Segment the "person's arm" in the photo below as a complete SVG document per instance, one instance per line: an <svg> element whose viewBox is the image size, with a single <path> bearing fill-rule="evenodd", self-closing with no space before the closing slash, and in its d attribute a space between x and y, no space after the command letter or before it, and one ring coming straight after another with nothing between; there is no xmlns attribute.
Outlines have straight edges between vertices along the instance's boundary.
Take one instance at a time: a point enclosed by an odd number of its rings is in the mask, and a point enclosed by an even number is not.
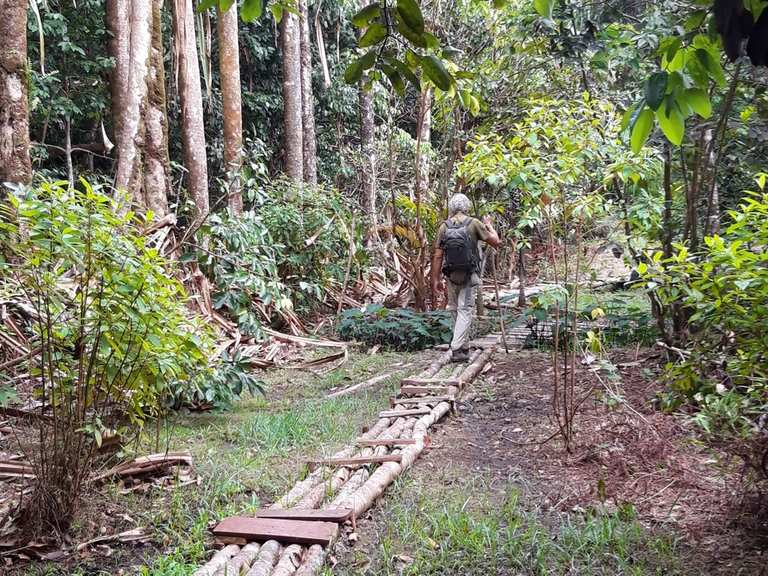
<svg viewBox="0 0 768 576"><path fill-rule="evenodd" d="M433 252L431 267L431 285L433 294L439 293L442 283L441 278L441 274L443 258L443 250L440 248L435 248Z"/></svg>
<svg viewBox="0 0 768 576"><path fill-rule="evenodd" d="M498 235L493 226L491 216L487 215L483 217L482 222L484 224L486 233L485 237L481 239L494 248L498 248L501 244L501 241Z"/></svg>

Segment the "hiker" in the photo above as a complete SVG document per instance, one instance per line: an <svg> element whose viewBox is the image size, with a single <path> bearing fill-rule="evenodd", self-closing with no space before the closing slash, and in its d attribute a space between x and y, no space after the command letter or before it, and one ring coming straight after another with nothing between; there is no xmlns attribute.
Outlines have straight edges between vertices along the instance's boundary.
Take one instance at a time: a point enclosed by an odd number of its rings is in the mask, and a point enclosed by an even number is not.
<svg viewBox="0 0 768 576"><path fill-rule="evenodd" d="M449 218L439 228L434 247L432 262L432 292L435 299L442 293L441 271L447 282L447 309L451 311L454 321L453 337L451 342L452 362L466 362L469 358L469 334L476 304L476 288L480 283L480 262L478 242L483 241L496 249L501 243L488 215L481 221L468 215L470 208L470 200L465 194L454 194L448 202Z"/></svg>

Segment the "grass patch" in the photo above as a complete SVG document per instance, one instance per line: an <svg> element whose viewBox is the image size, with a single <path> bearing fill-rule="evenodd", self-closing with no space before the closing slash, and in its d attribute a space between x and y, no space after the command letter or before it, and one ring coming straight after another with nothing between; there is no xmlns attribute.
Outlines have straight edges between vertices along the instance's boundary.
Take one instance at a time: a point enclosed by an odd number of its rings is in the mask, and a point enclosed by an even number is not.
<svg viewBox="0 0 768 576"><path fill-rule="evenodd" d="M553 574L612 575L681 574L676 541L669 536L653 534L640 525L631 505L613 513L588 512L545 519L537 510L528 510L521 504L519 491L512 485L497 492L481 477L460 481L436 494L425 491L408 478L402 479L388 497L384 516L387 522L374 554L358 552L357 567L349 567L342 574L403 574L407 575L480 574L548 575Z"/></svg>

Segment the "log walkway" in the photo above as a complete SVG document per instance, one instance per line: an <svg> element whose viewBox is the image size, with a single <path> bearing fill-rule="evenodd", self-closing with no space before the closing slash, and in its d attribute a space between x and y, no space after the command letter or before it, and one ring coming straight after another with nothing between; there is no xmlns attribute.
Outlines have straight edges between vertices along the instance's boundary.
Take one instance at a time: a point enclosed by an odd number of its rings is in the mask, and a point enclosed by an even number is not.
<svg viewBox="0 0 768 576"><path fill-rule="evenodd" d="M484 338L470 357L469 365L449 366L451 352L444 352L415 378L406 378L401 383L402 390L391 402L390 409L381 412L377 421L351 445L339 451L330 458L313 462L314 468L304 479L299 481L267 510L248 518L236 517L226 519L213 530L221 549L214 553L210 560L194 572L194 576L308 576L320 574L324 566L326 553L338 536L340 523L350 522L355 526L356 518L372 507L390 484L417 460L429 443L428 431L432 426L455 408L455 401L485 367L495 350L498 336L492 335ZM425 381L433 385L420 392L412 383ZM440 388L440 395L435 394L435 388ZM334 518L343 522L327 522Z"/></svg>

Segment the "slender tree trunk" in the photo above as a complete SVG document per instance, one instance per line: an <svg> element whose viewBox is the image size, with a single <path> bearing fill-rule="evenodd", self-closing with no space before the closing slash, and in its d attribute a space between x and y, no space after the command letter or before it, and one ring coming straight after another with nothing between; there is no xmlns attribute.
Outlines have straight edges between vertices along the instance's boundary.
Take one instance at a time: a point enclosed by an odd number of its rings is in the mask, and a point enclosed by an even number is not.
<svg viewBox="0 0 768 576"><path fill-rule="evenodd" d="M432 93L430 88L420 94L419 103L419 108L417 120L417 144L418 148L417 153L416 196L419 198L428 191L429 185L429 174L430 170L428 157L422 150L425 144L429 144L431 137L431 115Z"/></svg>
<svg viewBox="0 0 768 576"><path fill-rule="evenodd" d="M188 173L187 190L195 206L193 227L200 225L208 215L209 209L207 162L201 85L195 34L192 0L172 0L175 51L178 64L178 90L180 99L182 139L184 154L184 165Z"/></svg>
<svg viewBox="0 0 768 576"><path fill-rule="evenodd" d="M122 118L125 107L124 99L128 92L130 63L130 41L129 18L131 7L131 0L106 0L106 26L110 33L110 38L108 42L108 52L114 63L110 76L111 107L113 130L113 141L119 145L122 125ZM119 148L115 148L115 153L119 155Z"/></svg>
<svg viewBox="0 0 768 576"><path fill-rule="evenodd" d="M26 33L27 19L27 2L23 0L0 0L0 78L0 182L29 183L32 175L30 156L29 119L26 71L27 53Z"/></svg>
<svg viewBox="0 0 768 576"><path fill-rule="evenodd" d="M240 173L242 165L242 149L243 143L241 90L237 3L233 4L224 14L219 11L218 22L220 80L222 96L224 132L224 163L229 185L228 205L235 215L243 212L243 202L241 190Z"/></svg>
<svg viewBox="0 0 768 576"><path fill-rule="evenodd" d="M300 35L298 19L295 15L289 12L285 12L281 21L281 35L283 79L284 131L284 171L289 178L300 183L303 179L303 145L302 106L300 42Z"/></svg>
<svg viewBox="0 0 768 576"><path fill-rule="evenodd" d="M375 123L372 91L363 89L363 81L358 88L358 96L360 112L360 129L361 151L363 160L362 173L362 180L363 188L362 192L361 205L372 227L376 226L376 201L377 195L376 162L374 138Z"/></svg>
<svg viewBox="0 0 768 576"><path fill-rule="evenodd" d="M312 67L311 40L309 22L309 12L307 6L307 0L299 0L300 20L300 47L302 118L303 173L304 181L313 185L317 185L317 165L316 142L314 112L314 100L312 82Z"/></svg>
<svg viewBox="0 0 768 576"><path fill-rule="evenodd" d="M168 149L168 124L166 100L164 57L161 13L163 0L152 0L152 41L150 57L149 74L147 78L148 94L146 116L144 176L144 205L158 216L162 216L168 213L168 200L171 190L170 164Z"/></svg>
<svg viewBox="0 0 768 576"><path fill-rule="evenodd" d="M143 121L147 100L147 81L152 39L152 0L117 0L129 4L126 13L128 17L127 27L120 23L117 31L121 34L128 34L128 56L126 92L120 98L119 122L120 130L116 135L118 157L114 185L118 191L128 193L128 202L141 201L142 173L142 157L145 141L145 125Z"/></svg>

